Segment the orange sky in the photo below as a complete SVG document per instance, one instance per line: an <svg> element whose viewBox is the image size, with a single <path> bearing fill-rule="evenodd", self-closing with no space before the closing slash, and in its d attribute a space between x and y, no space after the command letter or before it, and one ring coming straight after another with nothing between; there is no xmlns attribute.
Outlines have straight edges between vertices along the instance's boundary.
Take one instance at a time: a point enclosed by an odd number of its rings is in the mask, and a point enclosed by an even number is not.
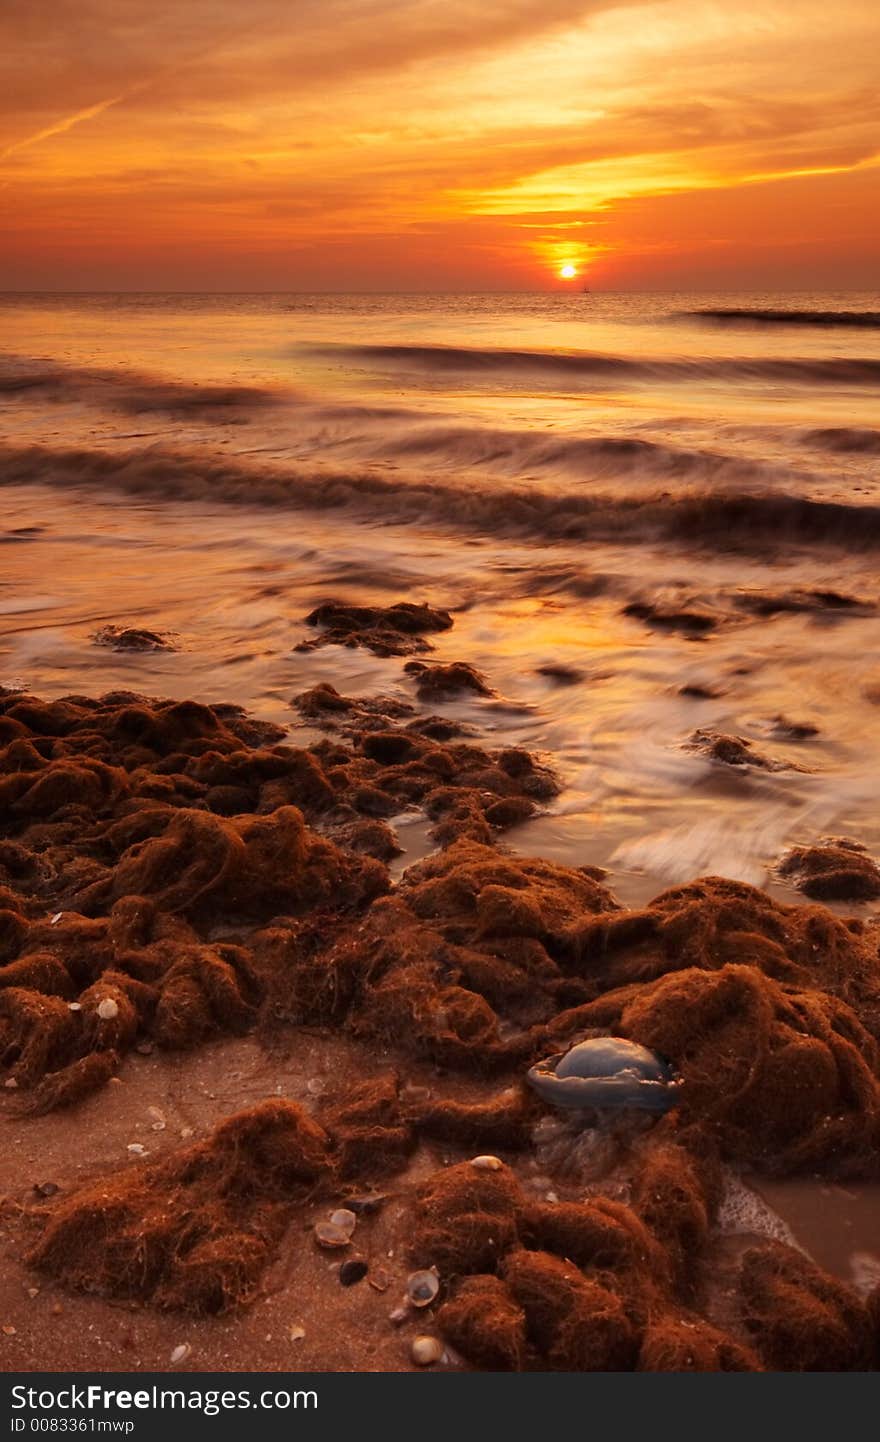
<svg viewBox="0 0 880 1442"><path fill-rule="evenodd" d="M618 5L601 0L161 0L2 0L0 7L0 289L531 289L555 285L565 262L598 287L626 289L870 288L877 285L880 155L876 73L879 30L875 0L668 0Z"/></svg>

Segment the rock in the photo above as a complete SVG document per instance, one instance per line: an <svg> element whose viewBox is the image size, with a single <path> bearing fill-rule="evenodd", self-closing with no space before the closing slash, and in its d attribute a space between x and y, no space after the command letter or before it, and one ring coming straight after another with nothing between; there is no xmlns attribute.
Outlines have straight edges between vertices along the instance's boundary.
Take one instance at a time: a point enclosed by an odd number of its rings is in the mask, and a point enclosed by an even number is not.
<svg viewBox="0 0 880 1442"><path fill-rule="evenodd" d="M536 672L558 685L573 685L585 679L585 673L572 666L560 663L550 663L536 667Z"/></svg>
<svg viewBox="0 0 880 1442"><path fill-rule="evenodd" d="M411 1358L416 1365L425 1367L435 1364L443 1358L443 1347L438 1339L429 1335L420 1335L413 1339L411 1346Z"/></svg>

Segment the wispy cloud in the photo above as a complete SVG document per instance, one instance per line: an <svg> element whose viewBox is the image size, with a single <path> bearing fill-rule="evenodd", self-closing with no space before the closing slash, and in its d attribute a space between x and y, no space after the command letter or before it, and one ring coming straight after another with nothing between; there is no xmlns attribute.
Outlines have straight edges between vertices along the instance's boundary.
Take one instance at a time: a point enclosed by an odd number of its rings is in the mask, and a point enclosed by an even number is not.
<svg viewBox="0 0 880 1442"><path fill-rule="evenodd" d="M73 113L56 121L0 151L0 162L26 149L59 135L65 134L76 126L100 115L126 98L132 91L124 91Z"/></svg>

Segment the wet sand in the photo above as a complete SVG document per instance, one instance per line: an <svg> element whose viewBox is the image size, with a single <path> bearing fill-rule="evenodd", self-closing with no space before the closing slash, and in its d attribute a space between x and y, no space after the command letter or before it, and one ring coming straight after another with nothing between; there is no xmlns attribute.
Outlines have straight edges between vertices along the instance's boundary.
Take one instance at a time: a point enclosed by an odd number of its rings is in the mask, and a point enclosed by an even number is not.
<svg viewBox="0 0 880 1442"><path fill-rule="evenodd" d="M171 1371L171 1353L182 1344L192 1349L173 1370L392 1371L410 1367L410 1340L426 1327L412 1310L404 1324L388 1320L404 1294L407 1275L407 1200L431 1172L459 1155L450 1146L424 1145L402 1173L389 1180L382 1208L357 1228L356 1246L369 1260L374 1283L344 1288L338 1282L338 1260L313 1244L312 1223L328 1213L327 1203L306 1207L286 1238L280 1258L268 1269L256 1305L232 1317L209 1318L159 1313L133 1302L112 1302L69 1292L22 1265L19 1252L22 1226L8 1202L37 1207L32 1188L51 1180L66 1193L101 1174L145 1165L126 1151L131 1142L143 1144L152 1159L170 1154L191 1136L200 1136L232 1111L276 1094L313 1106L309 1082L331 1088L382 1068L373 1049L341 1038L300 1031L291 1039L267 1048L250 1039L217 1042L183 1056L132 1056L120 1070L118 1084L81 1104L74 1113L54 1113L18 1126L6 1102L0 1190L7 1203L2 1226L3 1264L0 1316L16 1333L3 1335L4 1365L13 1370L106 1371ZM878 1183L831 1187L806 1179L774 1183L749 1179L819 1264L851 1283L853 1254L877 1254ZM710 1307L723 1319L729 1260L763 1235L756 1230L718 1233L718 1283ZM440 1075L428 1065L407 1068L411 1082L438 1092L474 1095L482 1089ZM526 1185L542 1180L533 1165L518 1165ZM162 1112L167 1126L157 1133L149 1107ZM468 1364L454 1354L441 1367L455 1370ZM576 1196L581 1188L568 1182L559 1194Z"/></svg>

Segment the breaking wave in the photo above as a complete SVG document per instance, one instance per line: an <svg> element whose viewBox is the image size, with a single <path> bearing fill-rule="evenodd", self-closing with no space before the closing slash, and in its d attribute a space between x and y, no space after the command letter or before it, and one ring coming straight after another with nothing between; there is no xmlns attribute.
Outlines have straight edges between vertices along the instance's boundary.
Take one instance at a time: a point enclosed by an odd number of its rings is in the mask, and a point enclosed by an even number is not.
<svg viewBox="0 0 880 1442"><path fill-rule="evenodd" d="M880 431L867 428L843 427L827 427L807 431L802 437L804 443L834 453L849 453L880 454Z"/></svg>
<svg viewBox="0 0 880 1442"><path fill-rule="evenodd" d="M825 358L688 358L678 357L637 360L625 357L584 352L560 352L433 345L391 344L365 345L312 348L317 351L337 350L350 359L439 373L527 374L569 378L614 377L621 379L688 379L693 378L785 381L801 384L880 385L880 359L835 357Z"/></svg>
<svg viewBox="0 0 880 1442"><path fill-rule="evenodd" d="M191 383L167 379L132 370L53 365L48 368L7 356L0 361L0 397L12 398L36 395L43 399L81 401L128 414L160 413L180 418L204 418L271 405L279 399L278 394L267 388L229 384L221 385Z"/></svg>
<svg viewBox="0 0 880 1442"><path fill-rule="evenodd" d="M844 311L739 307L725 308L708 308L685 312L686 315L721 323L737 324L814 326L827 328L840 327L873 329L880 328L880 311Z"/></svg>
<svg viewBox="0 0 880 1442"><path fill-rule="evenodd" d="M157 447L112 451L85 447L56 449L36 446L0 448L0 476L3 484L45 484L68 487L100 486L131 494L148 494L166 499L265 505L322 511L346 508L356 517L385 523L433 525L471 534L509 535L542 543L612 541L619 543L667 542L763 554L785 544L822 547L841 546L860 551L880 549L880 507L806 498L783 492L752 492L734 488L616 495L505 484L478 487L450 479L364 470L359 472L250 463L238 458Z"/></svg>

